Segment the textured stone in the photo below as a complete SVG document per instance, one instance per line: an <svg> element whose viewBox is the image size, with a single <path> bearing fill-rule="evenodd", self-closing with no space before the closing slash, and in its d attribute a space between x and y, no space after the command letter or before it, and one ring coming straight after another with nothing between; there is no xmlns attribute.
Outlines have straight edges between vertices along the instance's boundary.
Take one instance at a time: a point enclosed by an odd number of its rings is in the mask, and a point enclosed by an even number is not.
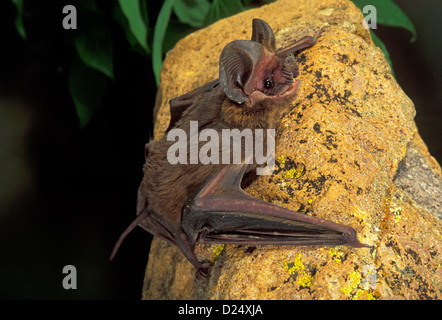
<svg viewBox="0 0 442 320"><path fill-rule="evenodd" d="M440 167L436 160L430 155L424 142L420 138L418 134L408 147L406 156L399 165L398 170L394 179L394 183L405 192L405 194L440 220L442 220L442 177Z"/></svg>
<svg viewBox="0 0 442 320"><path fill-rule="evenodd" d="M251 35L251 20L256 17L267 21L274 30L278 46L283 46L323 27L324 32L315 46L298 56L301 85L292 110L283 117L277 132L277 168L272 176L261 176L246 189L249 194L284 207L353 227L357 230L360 241L372 245L373 249L345 247L241 246L197 246L198 255L215 262L209 279L194 281L195 271L176 248L156 238L152 244L143 291L144 299L440 299L442 286L440 264L441 241L440 200L441 170L420 139L413 119L415 112L413 104L395 81L381 51L373 45L368 32L362 26L362 13L350 1L281 1L222 20L181 40L167 56L163 67L155 111L156 116L155 139L159 138L165 130L169 120L168 101L217 77L219 53L228 42L238 39L249 39Z"/></svg>

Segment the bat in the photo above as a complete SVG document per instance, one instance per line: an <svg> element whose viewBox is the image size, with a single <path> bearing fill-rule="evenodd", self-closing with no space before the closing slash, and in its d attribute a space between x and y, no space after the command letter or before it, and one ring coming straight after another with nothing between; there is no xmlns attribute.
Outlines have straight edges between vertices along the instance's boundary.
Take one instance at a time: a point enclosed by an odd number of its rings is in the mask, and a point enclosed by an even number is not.
<svg viewBox="0 0 442 320"><path fill-rule="evenodd" d="M210 263L199 260L194 251L196 242L207 243L261 245L315 245L319 246L346 245L358 248L370 247L358 241L356 232L353 228L283 208L253 197L240 188L244 175L258 167L257 161L247 162L242 154L240 163L191 162L191 155L185 154L184 163L171 163L168 154L177 140L170 140L167 133L162 139L146 144L145 153L144 175L138 190L136 218L121 235L111 255L112 260L124 238L136 227L140 226L152 234L178 247L184 255L197 269L197 273L204 276L208 274ZM192 122L197 124L197 134L209 129L218 134L227 129L275 129L282 114L289 109L301 82L297 78L299 71L294 55L314 45L322 30L314 36L306 36L287 47L276 51L274 32L264 20L253 19L251 40L238 40L228 43L221 52L219 63L219 78L170 101L171 121L166 133L179 129L189 137L184 144L189 149L197 140L196 149L201 151L205 144L192 133ZM217 151L221 154L233 151L221 145ZM246 148L244 141L240 147Z"/></svg>

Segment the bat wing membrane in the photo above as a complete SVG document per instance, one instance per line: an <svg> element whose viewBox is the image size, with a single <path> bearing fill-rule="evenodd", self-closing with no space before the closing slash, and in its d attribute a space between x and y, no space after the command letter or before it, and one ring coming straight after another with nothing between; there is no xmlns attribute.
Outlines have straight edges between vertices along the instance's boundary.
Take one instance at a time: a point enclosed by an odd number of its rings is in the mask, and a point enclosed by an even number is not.
<svg viewBox="0 0 442 320"><path fill-rule="evenodd" d="M240 188L240 182L247 166L243 164L227 166L209 180L195 197L190 205L185 208L183 215L183 229L190 239L204 243L259 244L270 245L350 245L356 247L366 247L357 240L356 232L353 228L283 208L250 196Z"/></svg>

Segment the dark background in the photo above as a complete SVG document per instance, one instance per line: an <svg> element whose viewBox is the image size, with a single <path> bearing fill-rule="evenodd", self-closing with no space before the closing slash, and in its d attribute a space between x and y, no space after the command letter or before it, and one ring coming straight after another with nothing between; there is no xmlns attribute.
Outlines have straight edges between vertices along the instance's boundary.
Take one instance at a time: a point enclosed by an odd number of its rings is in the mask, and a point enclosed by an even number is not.
<svg viewBox="0 0 442 320"><path fill-rule="evenodd" d="M49 1L34 1L39 18L27 23L33 28L27 29L29 41L24 42L14 28L14 8L9 1L0 0L0 248L0 299L140 299L151 236L139 228L128 237L114 261L109 263L108 257L119 235L135 216L136 191L142 176L141 168L144 162L144 144L148 141L152 131L152 112L155 100L156 86L149 61L136 54L119 51L118 41L114 48L116 58L128 60L131 67L115 65L115 75L121 90L107 92L104 108L99 109L87 127L80 130L63 74L56 70L63 45L62 41L64 29L60 26L63 16L60 9ZM414 22L418 36L414 43L410 43L410 33L402 29L378 26L377 33L389 50L398 82L416 106L418 128L431 153L440 162L442 158L441 132L442 84L442 45L440 21L442 2L438 0L397 0L398 4ZM75 265L78 273L78 290L64 290L61 284L64 276L62 270L65 265ZM155 20L158 8L149 11L149 19Z"/></svg>

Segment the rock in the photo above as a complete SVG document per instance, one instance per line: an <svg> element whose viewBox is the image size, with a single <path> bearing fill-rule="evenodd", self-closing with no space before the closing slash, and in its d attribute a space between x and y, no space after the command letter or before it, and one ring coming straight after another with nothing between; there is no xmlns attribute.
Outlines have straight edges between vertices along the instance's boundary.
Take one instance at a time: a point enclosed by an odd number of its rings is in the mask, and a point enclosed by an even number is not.
<svg viewBox="0 0 442 320"><path fill-rule="evenodd" d="M419 205L423 207L439 220L442 220L442 178L440 166L434 158L430 155L426 146L417 134L415 138L409 145L405 158L400 162L398 170L394 179L395 185L402 189L406 195Z"/></svg>
<svg viewBox="0 0 442 320"><path fill-rule="evenodd" d="M277 168L272 176L261 176L246 189L249 194L287 208L350 226L357 230L359 241L374 246L371 250L348 247L240 246L197 246L198 255L212 260L214 264L208 280L194 280L195 271L176 248L156 238L152 244L143 291L143 299L441 299L441 221L434 216L440 216L440 193L441 171L436 161L430 156L418 134L414 121L415 110L413 104L397 84L381 51L373 45L368 32L362 26L363 15L350 1L300 1L281 1L222 20L181 40L167 56L163 67L155 111L156 116L155 139L161 137L169 122L168 100L218 77L218 55L228 42L238 39L249 39L251 35L251 20L256 17L267 21L274 30L279 47L323 28L324 32L315 46L298 56L301 85L292 110L283 117L277 132L276 150Z"/></svg>

